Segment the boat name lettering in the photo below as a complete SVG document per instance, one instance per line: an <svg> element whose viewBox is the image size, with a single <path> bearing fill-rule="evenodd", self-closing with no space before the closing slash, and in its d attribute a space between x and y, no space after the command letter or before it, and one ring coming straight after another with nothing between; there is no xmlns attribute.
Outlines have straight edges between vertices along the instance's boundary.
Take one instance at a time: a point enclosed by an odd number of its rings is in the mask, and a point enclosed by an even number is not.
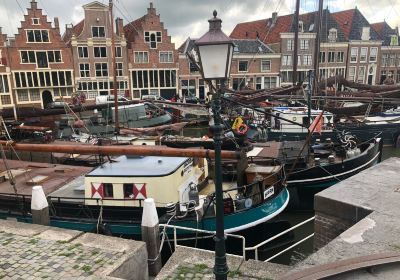
<svg viewBox="0 0 400 280"><path fill-rule="evenodd" d="M266 199L274 194L274 186L272 186L270 187L264 191L264 199Z"/></svg>

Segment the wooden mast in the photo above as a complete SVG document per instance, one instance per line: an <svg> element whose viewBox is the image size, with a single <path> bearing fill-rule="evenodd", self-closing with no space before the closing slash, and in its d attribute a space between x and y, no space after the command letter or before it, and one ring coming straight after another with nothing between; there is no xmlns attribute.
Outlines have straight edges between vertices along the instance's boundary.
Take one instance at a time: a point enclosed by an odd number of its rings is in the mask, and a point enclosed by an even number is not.
<svg viewBox="0 0 400 280"><path fill-rule="evenodd" d="M294 16L294 33L295 31L294 38L294 44L293 49L294 47L293 56L293 78L292 76L293 85L296 85L298 76L297 74L298 62L298 42L299 22L299 14L300 4L300 0L296 0L296 8Z"/></svg>
<svg viewBox="0 0 400 280"><path fill-rule="evenodd" d="M6 150L10 150L12 148L17 151L44 152L71 153L69 154L86 154L109 155L125 155L148 156L183 157L215 158L215 151L206 149L192 148L183 149L164 147L166 146L137 146L131 145L109 146L81 145L73 145L67 144L63 145L57 144L22 144L9 141L0 140L0 145ZM246 156L239 151L225 151L227 150L221 152L222 158L229 159L239 159Z"/></svg>
<svg viewBox="0 0 400 280"><path fill-rule="evenodd" d="M323 0L319 0L319 7L318 12L316 16L315 23L315 30L316 36L315 40L314 57L314 77L312 85L312 95L316 95L317 93L319 77L319 63L320 43L320 37L319 35L321 28L323 8Z"/></svg>
<svg viewBox="0 0 400 280"><path fill-rule="evenodd" d="M113 10L113 0L109 0L109 7L111 26L111 50L112 58L113 86L114 103L115 121L115 131L118 135L119 131L119 122L118 101L118 86L117 77L116 58L115 37L114 27Z"/></svg>

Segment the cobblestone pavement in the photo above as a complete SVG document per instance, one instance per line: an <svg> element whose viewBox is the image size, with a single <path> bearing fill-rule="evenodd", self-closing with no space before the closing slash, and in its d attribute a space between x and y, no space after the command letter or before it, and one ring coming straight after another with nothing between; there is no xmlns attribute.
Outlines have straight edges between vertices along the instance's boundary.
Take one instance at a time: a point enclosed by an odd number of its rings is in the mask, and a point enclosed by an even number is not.
<svg viewBox="0 0 400 280"><path fill-rule="evenodd" d="M171 273L166 279L175 280L182 280L191 279L195 280L216 279L213 273L213 269L208 267L207 265L199 264L188 264L186 265L181 265L176 268L176 270ZM228 279L238 279L253 280L268 279L262 278L249 277L237 271L230 271L228 274Z"/></svg>
<svg viewBox="0 0 400 280"><path fill-rule="evenodd" d="M27 279L31 280L42 279L49 279L53 280L60 279L99 279L99 277L91 274L96 272L97 276L104 269L113 265L115 261L123 255L123 252L107 251L107 250L83 246L78 243L74 244L61 241L56 241L23 236L0 232L0 279Z"/></svg>

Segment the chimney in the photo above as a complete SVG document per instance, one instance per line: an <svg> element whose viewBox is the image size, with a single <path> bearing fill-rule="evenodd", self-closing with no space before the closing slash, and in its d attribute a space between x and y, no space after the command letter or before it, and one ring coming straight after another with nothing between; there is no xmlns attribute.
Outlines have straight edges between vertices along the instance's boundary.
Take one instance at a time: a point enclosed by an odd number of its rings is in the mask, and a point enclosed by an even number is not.
<svg viewBox="0 0 400 280"><path fill-rule="evenodd" d="M59 27L59 21L58 17L54 17L54 26L56 30L57 28L58 32L60 30Z"/></svg>
<svg viewBox="0 0 400 280"><path fill-rule="evenodd" d="M361 40L366 41L370 40L370 27L363 27L362 30Z"/></svg>
<svg viewBox="0 0 400 280"><path fill-rule="evenodd" d="M271 17L272 21L272 25L276 24L277 19L277 15L278 13L277 12L273 12L272 15L272 19Z"/></svg>
<svg viewBox="0 0 400 280"><path fill-rule="evenodd" d="M122 36L124 32L123 27L123 19L118 17L118 19L117 17L115 21L116 23L116 33L118 36Z"/></svg>
<svg viewBox="0 0 400 280"><path fill-rule="evenodd" d="M31 3L31 8L32 10L36 10L37 8L37 4L36 0L32 0Z"/></svg>
<svg viewBox="0 0 400 280"><path fill-rule="evenodd" d="M153 5L153 2L150 2L150 7L146 10L148 10L148 14L152 14L155 15L156 13L155 9Z"/></svg>

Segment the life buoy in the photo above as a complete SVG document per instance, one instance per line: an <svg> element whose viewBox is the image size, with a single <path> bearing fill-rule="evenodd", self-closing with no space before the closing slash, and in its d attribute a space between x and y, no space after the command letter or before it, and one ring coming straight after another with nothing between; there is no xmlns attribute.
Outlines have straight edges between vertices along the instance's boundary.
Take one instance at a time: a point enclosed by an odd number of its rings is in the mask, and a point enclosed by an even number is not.
<svg viewBox="0 0 400 280"><path fill-rule="evenodd" d="M243 123L239 125L236 129L237 133L241 135L245 135L246 134L248 130L248 126L245 124Z"/></svg>

